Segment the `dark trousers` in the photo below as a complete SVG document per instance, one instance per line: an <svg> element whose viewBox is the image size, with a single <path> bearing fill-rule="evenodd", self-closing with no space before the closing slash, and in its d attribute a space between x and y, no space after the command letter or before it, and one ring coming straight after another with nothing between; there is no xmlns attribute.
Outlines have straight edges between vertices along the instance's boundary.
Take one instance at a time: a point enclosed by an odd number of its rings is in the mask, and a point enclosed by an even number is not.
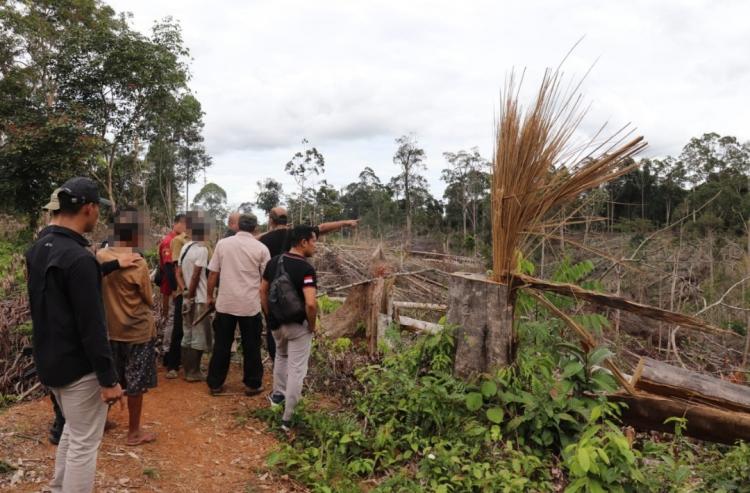
<svg viewBox="0 0 750 493"><path fill-rule="evenodd" d="M62 411L57 401L52 393L50 391L49 396L53 406L53 410L55 415L54 421L50 431L53 432L56 428L56 432L58 435L62 433L62 429L65 423L65 419L62 413Z"/></svg>
<svg viewBox="0 0 750 493"><path fill-rule="evenodd" d="M214 346L208 369L207 383L210 388L217 389L224 384L229 369L231 354L231 347L234 340L235 328L239 324L242 345L243 365L243 382L245 386L252 388L258 388L262 386L263 368L260 351L261 347L262 319L260 314L253 316L243 317L217 312L214 327Z"/></svg>
<svg viewBox="0 0 750 493"><path fill-rule="evenodd" d="M182 312L183 298L181 294L174 299L174 322L172 335L168 352L164 355L164 364L168 370L178 370L181 364L181 344L183 336L183 319Z"/></svg>

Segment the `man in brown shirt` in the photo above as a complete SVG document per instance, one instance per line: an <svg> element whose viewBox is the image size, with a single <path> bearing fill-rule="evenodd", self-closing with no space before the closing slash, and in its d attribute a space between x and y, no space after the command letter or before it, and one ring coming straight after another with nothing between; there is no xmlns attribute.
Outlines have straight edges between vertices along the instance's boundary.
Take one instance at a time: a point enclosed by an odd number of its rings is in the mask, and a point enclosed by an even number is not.
<svg viewBox="0 0 750 493"><path fill-rule="evenodd" d="M155 344L156 330L152 310L153 295L148 269L145 262L141 262L134 268L117 271L104 278L102 282L103 296L110 342L120 382L127 396L129 416L129 426L126 445L139 445L155 440L155 435L142 429L140 425L144 392L156 386L156 351ZM113 226L111 246L98 252L97 257L100 262L115 260L132 255L133 249L142 246L144 223L140 214L133 209L123 209L116 215Z"/></svg>

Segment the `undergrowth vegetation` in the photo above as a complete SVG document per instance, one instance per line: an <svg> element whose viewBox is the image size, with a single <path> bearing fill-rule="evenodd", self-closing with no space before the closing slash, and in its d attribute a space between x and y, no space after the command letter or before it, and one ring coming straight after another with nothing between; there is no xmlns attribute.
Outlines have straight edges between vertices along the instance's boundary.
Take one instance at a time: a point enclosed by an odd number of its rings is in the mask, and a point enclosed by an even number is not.
<svg viewBox="0 0 750 493"><path fill-rule="evenodd" d="M469 383L452 377L453 331L450 326L438 334L407 341L391 330L386 337L399 339L381 347L384 353L379 362L356 369L337 410L313 410L309 400L299 408L294 419L296 434L268 457L269 464L317 492L517 492L521 491L614 492L750 491L750 447L741 443L734 447L698 446L682 436L686 421L674 419L675 435L640 436L637 441L624 433L618 418L621 408L604 397L617 386L610 373L599 365L612 354L603 346L586 352L570 342L563 326L526 298L519 301L518 333L519 348L515 365ZM335 362L343 351L354 350L342 340L316 344L313 366ZM254 412L278 431L279 410L265 409ZM565 268L581 277L591 270L587 265L569 265ZM592 317L579 320L595 331L605 321Z"/></svg>

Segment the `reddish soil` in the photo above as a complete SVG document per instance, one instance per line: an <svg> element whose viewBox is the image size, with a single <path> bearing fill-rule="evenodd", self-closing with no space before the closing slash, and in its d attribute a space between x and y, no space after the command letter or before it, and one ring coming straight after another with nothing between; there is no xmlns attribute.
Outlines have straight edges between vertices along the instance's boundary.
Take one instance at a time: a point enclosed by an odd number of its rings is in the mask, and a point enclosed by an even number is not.
<svg viewBox="0 0 750 493"><path fill-rule="evenodd" d="M247 415L249 410L269 405L264 394L252 397L244 396L239 367L233 363L227 383L227 395L217 397L209 396L205 383L187 383L181 379L167 380L160 370L159 385L145 396L143 424L146 429L157 434L156 442L136 447L124 445L127 426L127 410L115 405L110 412L110 419L118 423L118 427L106 433L99 452L97 468L96 491L123 493L127 491L247 493L267 491L282 492L303 491L286 477L275 475L266 468L266 455L278 446L277 437L268 432L265 424ZM53 415L47 398L16 405L0 413L0 460L17 467L15 471L3 473L0 461L0 491L29 492L44 491L53 471L55 447L47 442L47 430ZM266 370L266 388L270 388L271 374Z"/></svg>

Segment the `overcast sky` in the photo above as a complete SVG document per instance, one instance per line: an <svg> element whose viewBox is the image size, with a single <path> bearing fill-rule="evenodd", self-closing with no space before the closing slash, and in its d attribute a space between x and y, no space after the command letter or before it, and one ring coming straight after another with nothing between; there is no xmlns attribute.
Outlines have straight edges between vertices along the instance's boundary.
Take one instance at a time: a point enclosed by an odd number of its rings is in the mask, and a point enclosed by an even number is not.
<svg viewBox="0 0 750 493"><path fill-rule="evenodd" d="M269 176L281 181L289 193L294 184L282 169L305 137L325 155L328 181L339 188L354 180L365 165L371 166L385 183L397 172L392 162L395 137L413 131L426 152L429 179L434 195L442 197L441 169L446 166L442 153L476 146L490 158L499 92L510 69L525 69L528 88L537 84L545 67L556 66L574 43L586 36L565 65L565 72L580 76L596 63L582 90L592 106L582 130L593 129L607 120L613 128L631 122L650 144L644 156L676 155L689 138L710 130L750 140L750 2L742 1L514 1L385 1L109 0L115 10L133 12L132 25L147 33L155 20L171 15L181 22L185 43L193 54L191 86L205 109L205 142L214 162L206 177L228 191L230 205L254 200L258 180Z"/></svg>

